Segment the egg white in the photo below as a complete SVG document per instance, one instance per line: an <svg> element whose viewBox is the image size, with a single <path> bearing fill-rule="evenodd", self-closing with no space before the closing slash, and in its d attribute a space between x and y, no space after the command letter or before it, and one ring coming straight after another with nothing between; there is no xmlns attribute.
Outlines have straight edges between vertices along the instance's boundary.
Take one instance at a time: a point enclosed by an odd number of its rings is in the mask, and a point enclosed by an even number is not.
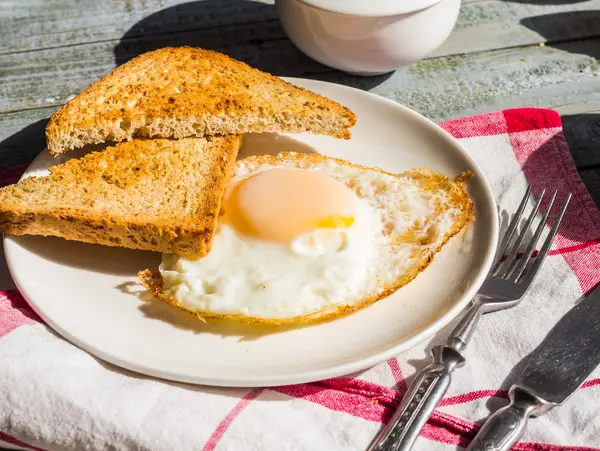
<svg viewBox="0 0 600 451"><path fill-rule="evenodd" d="M316 229L288 243L265 242L240 234L229 225L226 216L221 220L209 254L198 260L190 260L174 255L164 255L159 271L162 277L162 296L176 300L178 306L192 312L209 312L218 316L248 317L285 322L309 315L317 317L363 304L369 299L376 299L411 280L450 236L457 232L457 220L465 214L464 208L453 207L446 191L428 190L413 177L389 174L322 157L312 158L289 154L266 162L253 158L239 162L232 183L260 171L280 167L302 167L307 170L322 171L346 184L360 200L354 222L350 227L335 229Z"/></svg>

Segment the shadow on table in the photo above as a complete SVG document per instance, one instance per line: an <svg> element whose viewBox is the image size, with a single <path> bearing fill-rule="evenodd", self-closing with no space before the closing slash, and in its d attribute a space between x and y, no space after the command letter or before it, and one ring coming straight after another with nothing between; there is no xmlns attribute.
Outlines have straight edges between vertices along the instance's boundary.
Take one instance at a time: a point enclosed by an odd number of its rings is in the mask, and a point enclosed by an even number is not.
<svg viewBox="0 0 600 451"><path fill-rule="evenodd" d="M44 119L31 124L0 142L0 168L7 168L30 163L46 146L45 129L48 119Z"/></svg>
<svg viewBox="0 0 600 451"><path fill-rule="evenodd" d="M580 170L590 170L583 173L589 175L589 179L584 176L584 182L596 206L600 209L600 178L596 174L600 174L600 113L588 113L584 114L566 115L562 116L564 136L577 166ZM596 236L595 240L600 240L600 236Z"/></svg>
<svg viewBox="0 0 600 451"><path fill-rule="evenodd" d="M121 65L139 54L167 46L189 46L200 47L219 51L259 69L280 76L302 77L334 82L366 90L370 89L380 84L390 77L391 73L377 76L359 77L336 71L317 62L302 53L288 40L279 20L274 6L253 1L233 0L206 0L186 3L161 10L144 18L131 27L124 35L114 51L117 65Z"/></svg>
<svg viewBox="0 0 600 451"><path fill-rule="evenodd" d="M595 167L600 166L600 113L585 113L587 114L564 115L562 117L564 135L572 155L577 166L581 168Z"/></svg>
<svg viewBox="0 0 600 451"><path fill-rule="evenodd" d="M550 43L547 45L570 53L585 54L595 58L600 58L600 46L596 40L585 39L600 36L600 11L596 10L584 10L549 14L525 18L520 21L522 25L539 34ZM552 43L568 40L570 42L565 42L558 44Z"/></svg>

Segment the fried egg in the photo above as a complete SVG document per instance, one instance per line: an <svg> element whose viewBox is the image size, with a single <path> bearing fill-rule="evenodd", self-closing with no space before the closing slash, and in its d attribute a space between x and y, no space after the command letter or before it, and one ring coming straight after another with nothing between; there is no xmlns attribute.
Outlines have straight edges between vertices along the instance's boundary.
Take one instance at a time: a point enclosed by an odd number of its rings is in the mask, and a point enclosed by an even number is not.
<svg viewBox="0 0 600 451"><path fill-rule="evenodd" d="M434 255L450 237L462 229L473 217L472 204L465 192L462 176L454 181L441 174L425 169L415 169L399 175L316 154L283 153L277 156L258 156L239 161L224 197L219 222L210 253L201 259L193 260L164 253L158 276L146 271L139 274L142 280L159 298L200 317L236 318L246 322L281 324L321 320L362 308L390 294L409 282L428 265Z"/></svg>

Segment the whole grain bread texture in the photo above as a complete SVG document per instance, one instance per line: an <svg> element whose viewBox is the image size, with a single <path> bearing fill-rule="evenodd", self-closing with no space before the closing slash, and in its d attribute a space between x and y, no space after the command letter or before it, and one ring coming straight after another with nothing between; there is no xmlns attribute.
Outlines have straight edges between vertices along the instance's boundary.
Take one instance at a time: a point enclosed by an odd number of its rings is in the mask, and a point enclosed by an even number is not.
<svg viewBox="0 0 600 451"><path fill-rule="evenodd" d="M180 140L158 139L138 139L116 145L52 167L48 176L27 178L13 185L0 189L0 231L6 234L55 236L90 243L178 254L196 258L206 255L210 250L224 191L234 168L236 158L241 142L241 137L233 135L228 137L188 138Z"/></svg>
<svg viewBox="0 0 600 451"><path fill-rule="evenodd" d="M443 174L426 168L417 168L398 174L392 174L377 168L371 168L346 161L317 154L301 154L290 152L285 152L276 156L268 155L251 157L238 161L237 165L251 168L259 165L266 164L276 167L284 164L303 169L314 169L315 165L326 163L351 166L369 171L375 171L405 180L411 180L423 190L444 195L445 201L438 205L438 214L449 208L456 209L459 213L443 237L440 245L431 251L421 253L419 258L396 279L389 283L380 285L376 291L352 304L343 304L336 307L317 311L302 316L279 318L268 318L237 313L222 313L206 310L189 310L176 298L165 293L161 274L147 269L139 272L138 277L143 285L158 299L194 315L203 322L209 319L237 321L250 324L264 324L276 326L305 324L325 321L360 310L392 294L410 282L429 266L435 256L449 240L474 219L474 206L466 191L466 182L473 173L464 173L452 180ZM425 236L414 236L406 239L418 241L428 238ZM389 214L394 215L393 209Z"/></svg>
<svg viewBox="0 0 600 451"><path fill-rule="evenodd" d="M94 83L53 114L46 128L47 145L51 154L57 156L77 147L109 141L118 142L139 137L181 138L193 136L227 135L254 132L312 132L346 139L350 137L350 129L356 122L356 116L347 108L336 102L249 66L220 53L198 48L179 47L160 49L143 54L122 65Z"/></svg>

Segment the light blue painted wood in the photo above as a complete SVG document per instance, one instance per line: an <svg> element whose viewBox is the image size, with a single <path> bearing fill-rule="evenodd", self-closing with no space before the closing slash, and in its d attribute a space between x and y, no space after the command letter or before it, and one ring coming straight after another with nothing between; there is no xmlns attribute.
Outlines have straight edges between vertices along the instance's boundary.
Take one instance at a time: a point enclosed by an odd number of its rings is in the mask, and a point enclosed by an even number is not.
<svg viewBox="0 0 600 451"><path fill-rule="evenodd" d="M363 78L346 75L320 65L302 54L286 39L270 0L205 0L193 2L178 0L0 0L0 168L28 162L43 147L45 119L61 104L116 66L139 52L167 45L195 45L219 49L256 67L282 75L313 77L366 89L405 104L436 121L509 107L534 106L555 108L564 115L566 133L576 162L586 183L600 203L600 95L600 26L600 0L577 2L524 2L493 0L464 0L456 28L445 44L428 59L386 76Z"/></svg>

